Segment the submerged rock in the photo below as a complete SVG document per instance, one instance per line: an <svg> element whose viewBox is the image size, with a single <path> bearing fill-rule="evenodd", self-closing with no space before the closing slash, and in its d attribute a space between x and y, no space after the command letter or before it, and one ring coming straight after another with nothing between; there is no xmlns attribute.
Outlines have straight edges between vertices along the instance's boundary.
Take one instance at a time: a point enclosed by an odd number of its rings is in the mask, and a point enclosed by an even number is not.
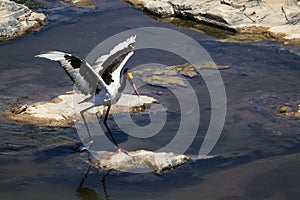
<svg viewBox="0 0 300 200"><path fill-rule="evenodd" d="M44 24L46 20L46 16L44 14L35 12L31 10L27 7L23 5L15 3L15 2L7 0L0 0L0 41L3 40L8 40L25 34L29 32L37 30Z"/></svg>
<svg viewBox="0 0 300 200"><path fill-rule="evenodd" d="M171 171L180 166L186 163L192 159L191 157L184 155L176 155L173 153L159 152L155 152L144 150L140 150L136 151L132 151L127 153L121 152L109 152L103 151L93 152L93 156L94 156L96 160L92 161L92 164L101 168L101 169L108 170L130 171L134 172L153 171L159 173Z"/></svg>
<svg viewBox="0 0 300 200"><path fill-rule="evenodd" d="M184 77L191 78L198 76L198 70L205 69L228 69L231 67L227 66L223 66L217 65L213 62L208 62L203 65L192 65L188 63L182 65L166 66L152 68L150 67L142 67L132 72L134 73L136 77L140 78L142 81L151 85L163 87L173 86L177 86L186 87L186 84L184 80L186 78Z"/></svg>
<svg viewBox="0 0 300 200"><path fill-rule="evenodd" d="M299 104L297 109L293 109L292 107L287 105L283 105L278 108L278 113L282 114L280 115L289 116L300 117L300 104Z"/></svg>
<svg viewBox="0 0 300 200"><path fill-rule="evenodd" d="M299 132L300 112L300 108L296 106L299 105L299 101L300 97L297 93L292 94L278 91L275 93L266 93L266 91L257 91L253 94L245 95L239 99L239 102L235 102L233 107L227 112L228 120L229 118L233 119L230 124L236 123L236 117L240 117L237 119L242 119L246 117L251 120L244 120L247 124L248 128L252 129L256 133L265 132L271 135L281 135L298 134ZM234 110L238 110L238 113L232 114ZM244 102L250 102L246 104Z"/></svg>
<svg viewBox="0 0 300 200"><path fill-rule="evenodd" d="M163 87L167 87L171 85L176 86L180 86L185 87L186 85L185 83L180 77L172 76L169 77L164 75L160 76L156 75L154 75L150 77L143 77L143 81L151 85Z"/></svg>
<svg viewBox="0 0 300 200"><path fill-rule="evenodd" d="M300 9L299 2L295 0L288 1L284 0L272 0L258 1L240 0L236 1L228 0L212 0L208 1L204 0L176 0L172 1L166 0L125 0L129 3L138 8L159 16L162 17L177 17L182 19L186 19L231 31L247 34L256 34L263 35L270 39L276 39L284 43L296 44L300 44Z"/></svg>
<svg viewBox="0 0 300 200"><path fill-rule="evenodd" d="M55 126L68 127L74 125L74 120L81 120L80 111L94 105L90 102L82 102L88 97L80 93L68 92L46 102L41 102L29 105L22 105L18 107L9 110L5 112L5 116L9 119L20 123L31 124L42 126ZM151 105L156 102L156 99L146 96L139 96L139 97L135 95L123 94L119 100L116 104L112 105L110 113L129 112L139 112L144 110ZM102 116L107 107L103 106L99 106L85 112L85 118L89 119L95 118L96 112L98 117Z"/></svg>

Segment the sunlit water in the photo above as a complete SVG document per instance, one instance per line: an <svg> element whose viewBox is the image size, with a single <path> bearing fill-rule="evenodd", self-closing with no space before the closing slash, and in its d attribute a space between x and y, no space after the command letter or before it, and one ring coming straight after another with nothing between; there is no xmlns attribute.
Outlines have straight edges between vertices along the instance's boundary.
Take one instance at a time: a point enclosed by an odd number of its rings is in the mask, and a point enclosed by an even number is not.
<svg viewBox="0 0 300 200"><path fill-rule="evenodd" d="M167 27L185 33L197 41L206 49L217 64L230 66L232 68L221 71L226 90L228 104L226 122L220 139L211 153L216 158L191 162L172 172L158 175L153 173L133 174L113 171L109 173L93 167L85 177L89 167L87 154L78 152L81 142L74 128L37 127L30 125L18 125L1 117L0 146L0 199L162 199L181 199L185 196L189 199L197 199L204 193L213 198L218 187L213 184L207 186L205 179L222 180L223 176L216 173L238 166L245 166L255 160L262 159L267 163L275 156L299 153L299 133L300 127L298 118L285 118L277 114L277 108L288 101L296 105L300 103L300 56L289 51L275 42L241 43L221 43L199 32L177 28L169 24L156 22L125 3L117 1L103 2L101 7L95 10L89 9L76 9L65 7L54 1L50 8L41 11L49 12L51 16L48 23L42 30L11 41L0 44L0 75L1 79L0 94L0 106L1 112L17 104L47 100L66 91L72 90L72 84L58 64L35 59L34 55L43 50L58 50L72 53L83 58L99 43L109 37L122 31L138 27L151 26ZM133 138L120 131L111 117L109 123L121 146L135 150L144 149L156 150L167 144L174 136L180 120L178 104L171 91L165 88L147 85L142 88L140 93L155 97L168 111L168 122L162 132L153 137L146 139ZM210 120L210 101L207 89L201 77L187 79L194 86L200 106L201 118L198 134L193 143L186 153L190 155L197 155ZM295 199L300 196L296 189L299 182L299 173L292 174L287 172L299 165L299 159L292 158L278 171L290 186L274 184L267 188L267 196L273 191L282 190L283 199ZM169 65L176 64L183 61L170 55L160 55L153 52L140 52L132 57L131 65L157 61L155 62ZM234 192L236 197L256 197L263 192L256 186L273 177L268 172L264 179L244 180L248 185L246 189L240 185L241 192ZM141 126L149 123L147 113L133 114L132 118ZM239 177L243 171L232 171L232 177ZM197 186L206 186L207 191L198 191ZM184 187L192 191L187 197ZM223 199L234 199L224 193ZM259 167L251 170L260 171Z"/></svg>

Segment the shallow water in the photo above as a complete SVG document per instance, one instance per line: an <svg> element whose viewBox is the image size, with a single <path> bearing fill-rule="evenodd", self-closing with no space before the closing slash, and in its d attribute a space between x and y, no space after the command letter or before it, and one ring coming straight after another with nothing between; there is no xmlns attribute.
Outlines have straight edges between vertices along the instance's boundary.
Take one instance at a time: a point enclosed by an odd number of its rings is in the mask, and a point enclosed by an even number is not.
<svg viewBox="0 0 300 200"><path fill-rule="evenodd" d="M0 144L0 199L155 199L200 199L246 199L274 197L281 199L296 199L300 196L296 189L300 179L295 166L299 166L300 141L299 136L299 118L286 118L277 114L277 108L287 102L294 106L300 103L300 56L288 50L295 47L285 47L270 41L251 43L225 43L219 42L204 34L192 30L177 28L171 24L157 22L121 1L102 2L101 7L95 10L87 9L75 9L68 7L60 7L56 1L49 1L53 3L46 11L50 13L51 17L48 23L42 30L11 41L0 44L0 75L2 83L0 89L0 106L1 112L17 104L46 100L66 91L72 90L72 84L57 63L35 59L34 55L43 50L58 50L72 53L83 58L98 44L107 38L122 31L145 26L156 26L170 28L186 34L196 40L206 49L217 64L230 66L230 69L221 71L227 95L227 113L225 125L221 137L211 153L215 158L207 160L200 160L189 163L172 172L164 174L133 174L113 171L108 174L100 169L92 168L85 180L85 174L89 167L87 154L78 152L81 142L74 128L37 127L30 125L18 125L1 117ZM178 105L171 91L165 88L147 85L141 88L141 93L156 97L163 106L168 109L168 122L161 133L147 139L138 139L126 135L116 127L111 117L109 122L121 146L134 149L144 148L154 150L166 145L173 138L180 121ZM202 77L189 79L197 94L201 113L200 127L193 143L186 153L192 155L197 155L209 123L211 112L209 95ZM145 62L157 62L171 65L183 61L170 55L155 54L155 52L137 52L132 61L131 66ZM131 115L139 125L145 125L150 121L146 113ZM227 185L232 183L232 194L227 192L217 183L221 181ZM279 166L275 170L272 165L267 165L275 159ZM273 183L266 190L262 191L268 181ZM279 189L281 194L272 196ZM229 181L240 177L241 181ZM280 184L284 177L285 183Z"/></svg>

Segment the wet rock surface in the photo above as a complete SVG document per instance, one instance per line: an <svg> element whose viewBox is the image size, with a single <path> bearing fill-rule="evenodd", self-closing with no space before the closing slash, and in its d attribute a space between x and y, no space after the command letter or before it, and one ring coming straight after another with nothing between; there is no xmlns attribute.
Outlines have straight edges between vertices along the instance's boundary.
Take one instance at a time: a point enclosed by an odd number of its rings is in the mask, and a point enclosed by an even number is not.
<svg viewBox="0 0 300 200"><path fill-rule="evenodd" d="M274 1L270 0L264 1L253 1L241 0L237 1L225 0L214 0L206 1L184 0L186 1L178 0L173 1L163 0L152 0L148 1L144 0L125 0L129 3L140 9L141 9L164 18L169 17L178 17L182 19L186 19L231 31L247 34L256 34L263 35L270 39L275 39L287 44L300 44L300 10L299 1L294 0L292 1L278 0Z"/></svg>
<svg viewBox="0 0 300 200"><path fill-rule="evenodd" d="M80 93L67 92L49 101L45 102L40 102L29 105L22 105L18 106L6 111L5 116L9 119L21 123L28 124L32 124L42 126L52 126L69 127L74 125L74 120L81 121L80 111L87 108L92 106L94 104L91 102L86 102L80 103L88 97ZM154 98L146 96L139 96L133 95L123 94L117 104L112 105L110 113L129 112L138 112L142 111L147 107L148 107L157 101ZM86 119L94 118L96 113L98 117L102 116L105 112L107 108L104 106L100 106L93 109L89 109L84 115Z"/></svg>
<svg viewBox="0 0 300 200"><path fill-rule="evenodd" d="M110 152L102 151L94 152L95 159L92 164L101 168L105 170L119 170L123 171L128 170L133 170L133 172L144 171L153 171L159 173L171 171L180 166L186 163L192 159L191 157L184 155L176 155L173 153L159 152L155 152L144 150L140 150L136 151L131 151L127 153L121 152Z"/></svg>
<svg viewBox="0 0 300 200"><path fill-rule="evenodd" d="M23 35L29 32L37 30L44 24L46 20L46 16L44 14L32 11L27 7L23 5L15 3L15 2L7 0L0 0L0 41L12 39L19 36Z"/></svg>
<svg viewBox="0 0 300 200"><path fill-rule="evenodd" d="M293 104L291 105L290 106L287 102L286 104L279 107L278 109L278 113L279 113L284 116L293 116L299 118L300 118L300 103L297 108L292 108L296 106L293 106Z"/></svg>
<svg viewBox="0 0 300 200"><path fill-rule="evenodd" d="M142 67L132 72L136 75L134 76L140 78L143 82L154 86L164 87L173 86L178 86L185 87L187 86L185 80L187 78L193 78L199 76L199 70L204 69L216 69L221 70L230 68L229 66L225 66L217 65L212 62L208 62L202 65L194 65L194 66L188 63L180 65L154 67L148 66L150 67Z"/></svg>

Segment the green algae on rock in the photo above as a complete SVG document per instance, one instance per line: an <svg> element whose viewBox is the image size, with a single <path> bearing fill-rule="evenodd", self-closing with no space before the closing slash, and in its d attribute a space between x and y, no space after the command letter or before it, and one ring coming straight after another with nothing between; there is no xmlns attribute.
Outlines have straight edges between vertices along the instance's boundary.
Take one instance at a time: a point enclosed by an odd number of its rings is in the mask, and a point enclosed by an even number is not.
<svg viewBox="0 0 300 200"><path fill-rule="evenodd" d="M147 83L151 85L165 87L172 85L175 86L175 85L185 87L186 85L183 80L179 77L175 76L163 76L153 75L155 76L148 77L144 77L142 80Z"/></svg>
<svg viewBox="0 0 300 200"><path fill-rule="evenodd" d="M181 65L177 65L160 67L150 68L152 67L141 68L134 71L132 72L134 73L136 77L140 78L142 81L151 85L163 87L173 86L177 86L186 87L185 78L193 78L199 75L199 70L204 69L216 69L220 70L225 69L229 69L230 67L229 66L225 66L217 65L213 62L208 62L202 65L193 65L188 63Z"/></svg>

